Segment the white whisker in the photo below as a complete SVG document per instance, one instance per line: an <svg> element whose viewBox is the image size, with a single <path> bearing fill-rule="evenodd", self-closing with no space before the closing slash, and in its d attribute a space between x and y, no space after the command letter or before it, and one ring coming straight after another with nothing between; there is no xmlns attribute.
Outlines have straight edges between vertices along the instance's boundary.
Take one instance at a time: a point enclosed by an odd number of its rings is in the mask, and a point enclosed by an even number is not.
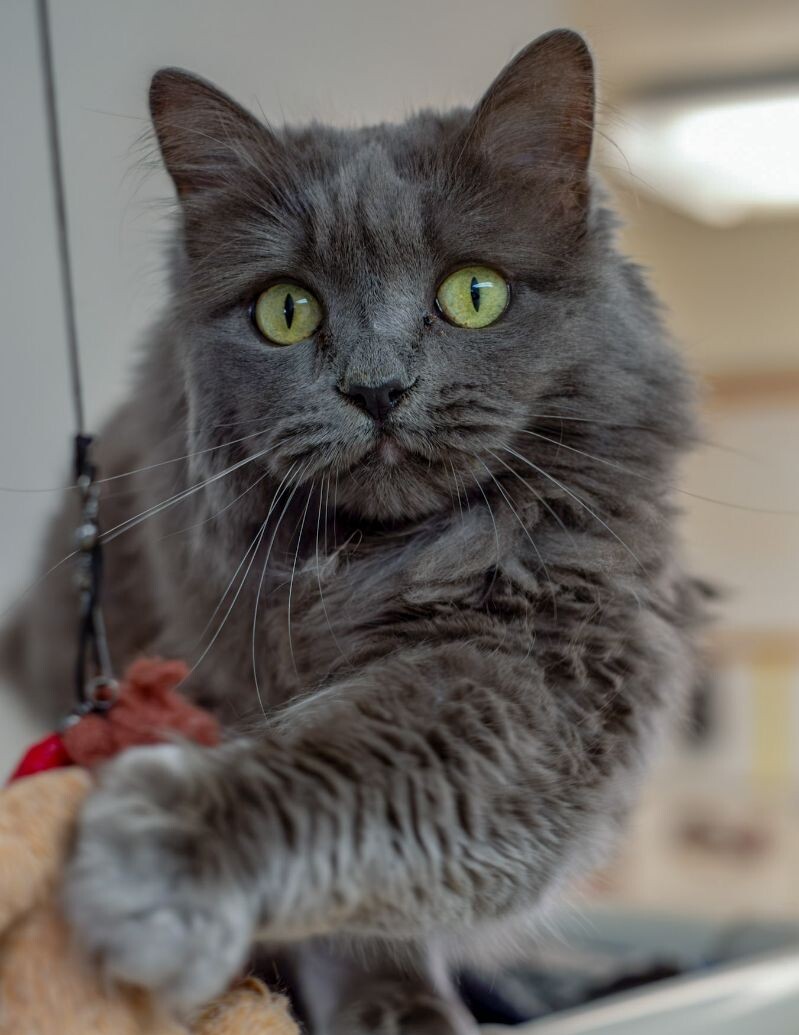
<svg viewBox="0 0 799 1035"><path fill-rule="evenodd" d="M602 518L598 515L577 495L552 475L545 471L511 448L507 446L503 449L521 460L557 486L582 507L617 540L624 549L636 562L645 573L646 568L634 552Z"/></svg>
<svg viewBox="0 0 799 1035"><path fill-rule="evenodd" d="M183 501L210 484L270 452L275 447L270 447L240 461L211 477L184 490L124 521L101 533L100 540L104 544L111 541L140 524L149 517L154 516L166 509ZM45 572L23 589L0 614L0 618L5 617L27 596L65 563L78 555L79 550L73 550L50 567Z"/></svg>
<svg viewBox="0 0 799 1035"><path fill-rule="evenodd" d="M222 619L210 640L187 674L178 686L182 686L201 664L215 643L222 631L242 591L265 533L268 520L268 516L264 520L236 570L232 579L225 591L214 614L215 614L225 599L235 579L236 575L243 565L248 555L252 553L244 573L234 594L230 604ZM205 629L200 638L204 635Z"/></svg>
<svg viewBox="0 0 799 1035"><path fill-rule="evenodd" d="M267 433L269 427L253 433L209 447L109 476L95 479L95 484L107 484L139 474L145 473L165 466L217 451ZM0 485L0 492L20 494L42 494L72 491L79 487L75 482L60 486L48 488L22 488Z"/></svg>
<svg viewBox="0 0 799 1035"><path fill-rule="evenodd" d="M317 582L321 604L326 623L338 652L346 662L347 658L340 645L330 620L326 605L322 584L320 558L319 545L323 495L320 489L319 508L317 518L315 550ZM330 473L326 477L326 484L327 494L325 498L325 537L324 552L327 559L327 508L330 484Z"/></svg>
<svg viewBox="0 0 799 1035"><path fill-rule="evenodd" d="M336 473L334 490L333 513L333 527L332 531L333 545L333 550L335 553L338 549L337 536L337 526L336 522L337 512L337 505L339 485L339 472L336 468Z"/></svg>
<svg viewBox="0 0 799 1035"><path fill-rule="evenodd" d="M449 459L449 465L452 471L455 492L455 496L460 513L461 523L463 523L464 519L463 504L462 504L460 488L456 471L453 460Z"/></svg>
<svg viewBox="0 0 799 1035"><path fill-rule="evenodd" d="M493 526L496 544L496 561L491 581L486 591L486 596L493 588L497 578L501 561L501 552L498 531L494 514L489 499L477 477L473 474L473 478L485 502ZM504 644L507 637L508 627L506 623L503 623L503 633L502 638L492 653L494 656L498 653Z"/></svg>
<svg viewBox="0 0 799 1035"><path fill-rule="evenodd" d="M110 476L97 479L97 484L105 484L138 474L144 473L175 463L220 450L265 434L268 429L264 429L214 446L208 447L179 456Z"/></svg>
<svg viewBox="0 0 799 1035"><path fill-rule="evenodd" d="M217 518L259 485L269 476L270 472L268 471L261 475L231 501L208 517L182 529L171 532L159 538L159 543L165 540L203 526Z"/></svg>
<svg viewBox="0 0 799 1035"><path fill-rule="evenodd" d="M529 541L545 573L549 586L551 597L552 595L554 617L557 618L557 601L553 582L546 564L537 546L508 495L499 481L487 465L483 461L476 457L482 465L502 495L525 535Z"/></svg>
<svg viewBox="0 0 799 1035"><path fill-rule="evenodd" d="M247 554L252 553L246 568L227 610L209 642L184 679L181 684L198 668L211 649L221 633L244 587L266 531L269 520L274 508L278 493L276 493L265 518L227 587L218 605L200 637L202 639L208 627L224 601L239 571L247 558ZM284 476L281 486L285 480Z"/></svg>
<svg viewBox="0 0 799 1035"><path fill-rule="evenodd" d="M261 594L271 553L283 518L293 498L301 478L310 465L310 460L304 467L299 470L290 493L279 516L265 556L257 588L255 597L251 635L251 655L256 696L263 715L266 714L262 698L257 670L256 647L256 638L257 620ZM277 493L270 509L270 515L277 500ZM288 477L288 472L281 483L281 488Z"/></svg>
<svg viewBox="0 0 799 1035"><path fill-rule="evenodd" d="M486 504L493 527L496 545L496 563L491 585L493 586L499 566L501 558L501 551L498 530L492 508L485 492L481 484L474 474L473 479Z"/></svg>
<svg viewBox="0 0 799 1035"><path fill-rule="evenodd" d="M214 618L221 608L241 568L246 561L248 555L258 539L258 532L240 562L220 599L202 631L199 636L197 643L201 642L213 622ZM281 490L287 479L291 475L296 464L293 464L286 473L277 488L270 503L265 520L268 521L281 494Z"/></svg>
<svg viewBox="0 0 799 1035"><path fill-rule="evenodd" d="M299 676L295 658L291 633L291 609L293 586L298 560L304 526L315 484L316 483L312 482L305 505L297 534L297 542L291 572L289 584L287 607L287 630L289 650L295 674Z"/></svg>
<svg viewBox="0 0 799 1035"><path fill-rule="evenodd" d="M330 485L331 477L329 472L326 477L326 491L324 509L325 518L324 525L324 542L323 551L326 558L328 557L328 514L330 491Z"/></svg>
<svg viewBox="0 0 799 1035"><path fill-rule="evenodd" d="M0 612L0 618L6 617L17 606L35 589L47 579L52 574L64 564L78 555L80 551L77 549L63 557L49 568L40 576L24 588L6 608Z"/></svg>
<svg viewBox="0 0 799 1035"><path fill-rule="evenodd" d="M489 454L526 486L539 502L548 512L566 534L573 541L571 533L555 510L551 507L542 495L525 479L499 456L488 449Z"/></svg>
<svg viewBox="0 0 799 1035"><path fill-rule="evenodd" d="M519 433L534 437L559 447L653 484L658 484L657 480L641 472L633 470L616 462L595 455L544 435L530 430L521 430ZM664 482L680 494L699 500L748 512L779 516L799 516L799 511L788 509L779 509L763 508L726 501L689 491L681 488L672 482Z"/></svg>
<svg viewBox="0 0 799 1035"><path fill-rule="evenodd" d="M182 501L222 478L269 453L272 449L268 448L243 459L202 481L190 487L122 522L103 533L100 538L102 542L109 542L128 531L145 520Z"/></svg>

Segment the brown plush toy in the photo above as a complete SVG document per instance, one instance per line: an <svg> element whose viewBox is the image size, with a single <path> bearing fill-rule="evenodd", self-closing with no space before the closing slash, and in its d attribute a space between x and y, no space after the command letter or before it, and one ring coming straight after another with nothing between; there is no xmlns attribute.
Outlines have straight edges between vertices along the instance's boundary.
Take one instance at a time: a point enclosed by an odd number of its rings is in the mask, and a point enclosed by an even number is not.
<svg viewBox="0 0 799 1035"><path fill-rule="evenodd" d="M106 981L72 943L58 906L59 881L81 803L93 784L91 774L84 768L69 765L63 744L54 752L54 738L48 738L50 759L47 771L16 780L0 792L0 1035L299 1035L284 999L274 996L256 979L246 979L212 1004L188 1026L167 1015L146 992ZM164 661L139 662L127 673L121 701L105 717L84 718L62 737L76 753L106 757L123 744L154 742L178 727L184 735L196 720L196 739L205 744L217 739L214 721L180 699L173 691L183 669ZM143 691L144 703L151 706L149 720L131 701ZM160 725L173 704L181 716L170 711L171 721ZM159 736L151 722L157 718Z"/></svg>
<svg viewBox="0 0 799 1035"><path fill-rule="evenodd" d="M212 746L219 741L219 725L211 714L192 704L178 692L177 688L189 674L188 666L182 661L157 658L140 658L129 666L113 697L113 701L67 725L63 732L50 734L27 751L12 775L11 780L61 766L76 764L90 767L108 759L127 747L161 743L176 735L204 746Z"/></svg>

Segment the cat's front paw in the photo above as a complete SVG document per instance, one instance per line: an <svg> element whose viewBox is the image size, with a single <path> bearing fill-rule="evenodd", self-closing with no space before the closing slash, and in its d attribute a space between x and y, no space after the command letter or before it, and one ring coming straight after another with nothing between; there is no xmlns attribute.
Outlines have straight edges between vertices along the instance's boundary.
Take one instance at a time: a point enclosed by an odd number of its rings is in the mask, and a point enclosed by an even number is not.
<svg viewBox="0 0 799 1035"><path fill-rule="evenodd" d="M197 749L171 745L134 749L125 753L102 770L98 789L89 797L79 818L75 849L65 877L64 906L77 938L110 977L151 990L174 1009L184 1013L206 1002L224 989L244 962L254 929L253 908L231 864L232 845L224 843L224 832L215 830L208 816L218 814L219 802L214 800L214 781L204 769L204 759Z"/></svg>

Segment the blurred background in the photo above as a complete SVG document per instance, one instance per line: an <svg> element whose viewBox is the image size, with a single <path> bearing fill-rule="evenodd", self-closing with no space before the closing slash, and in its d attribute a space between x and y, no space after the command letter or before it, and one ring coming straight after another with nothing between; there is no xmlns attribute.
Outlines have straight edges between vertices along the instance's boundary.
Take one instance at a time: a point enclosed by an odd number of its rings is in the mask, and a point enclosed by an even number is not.
<svg viewBox="0 0 799 1035"><path fill-rule="evenodd" d="M575 901L616 915L688 917L717 925L799 922L799 276L799 5L793 0L602 0L494 0L405 0L401 4L359 0L271 2L267 0L74 0L50 4L80 338L90 427L124 394L137 343L163 300L161 253L169 188L165 175L140 165L148 76L161 65L183 65L215 81L242 102L276 121L328 120L340 124L398 119L418 107L473 103L505 62L529 39L566 24L585 32L599 61L601 135L597 152L625 220L624 245L649 270L674 332L703 385L704 443L682 472L683 535L692 567L725 590L707 646L713 663L686 729L663 754L628 836L610 867L575 892ZM0 93L3 151L0 203L0 305L4 326L0 380L0 485L45 489L62 481L72 426L34 0L4 0L0 7ZM56 499L48 492L0 492L0 610L10 603L33 571L40 531ZM6 695L0 699L0 770L6 771L33 730Z"/></svg>

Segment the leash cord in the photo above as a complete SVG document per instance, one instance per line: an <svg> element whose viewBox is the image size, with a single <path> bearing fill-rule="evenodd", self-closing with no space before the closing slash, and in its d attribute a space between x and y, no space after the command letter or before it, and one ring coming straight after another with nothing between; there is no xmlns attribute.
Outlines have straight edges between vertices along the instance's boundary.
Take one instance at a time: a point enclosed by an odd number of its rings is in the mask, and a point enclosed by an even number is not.
<svg viewBox="0 0 799 1035"><path fill-rule="evenodd" d="M74 444L75 475L82 499L80 522L77 530L78 562L77 581L80 603L77 656L75 674L78 710L104 709L113 696L115 684L100 601L103 567L99 520L99 486L96 482L97 470L91 458L92 437L85 432L85 415L71 258L61 142L58 121L52 39L47 0L37 0L37 16L44 83L44 99L57 233L58 252L67 347L76 429ZM95 675L90 678L90 667Z"/></svg>

